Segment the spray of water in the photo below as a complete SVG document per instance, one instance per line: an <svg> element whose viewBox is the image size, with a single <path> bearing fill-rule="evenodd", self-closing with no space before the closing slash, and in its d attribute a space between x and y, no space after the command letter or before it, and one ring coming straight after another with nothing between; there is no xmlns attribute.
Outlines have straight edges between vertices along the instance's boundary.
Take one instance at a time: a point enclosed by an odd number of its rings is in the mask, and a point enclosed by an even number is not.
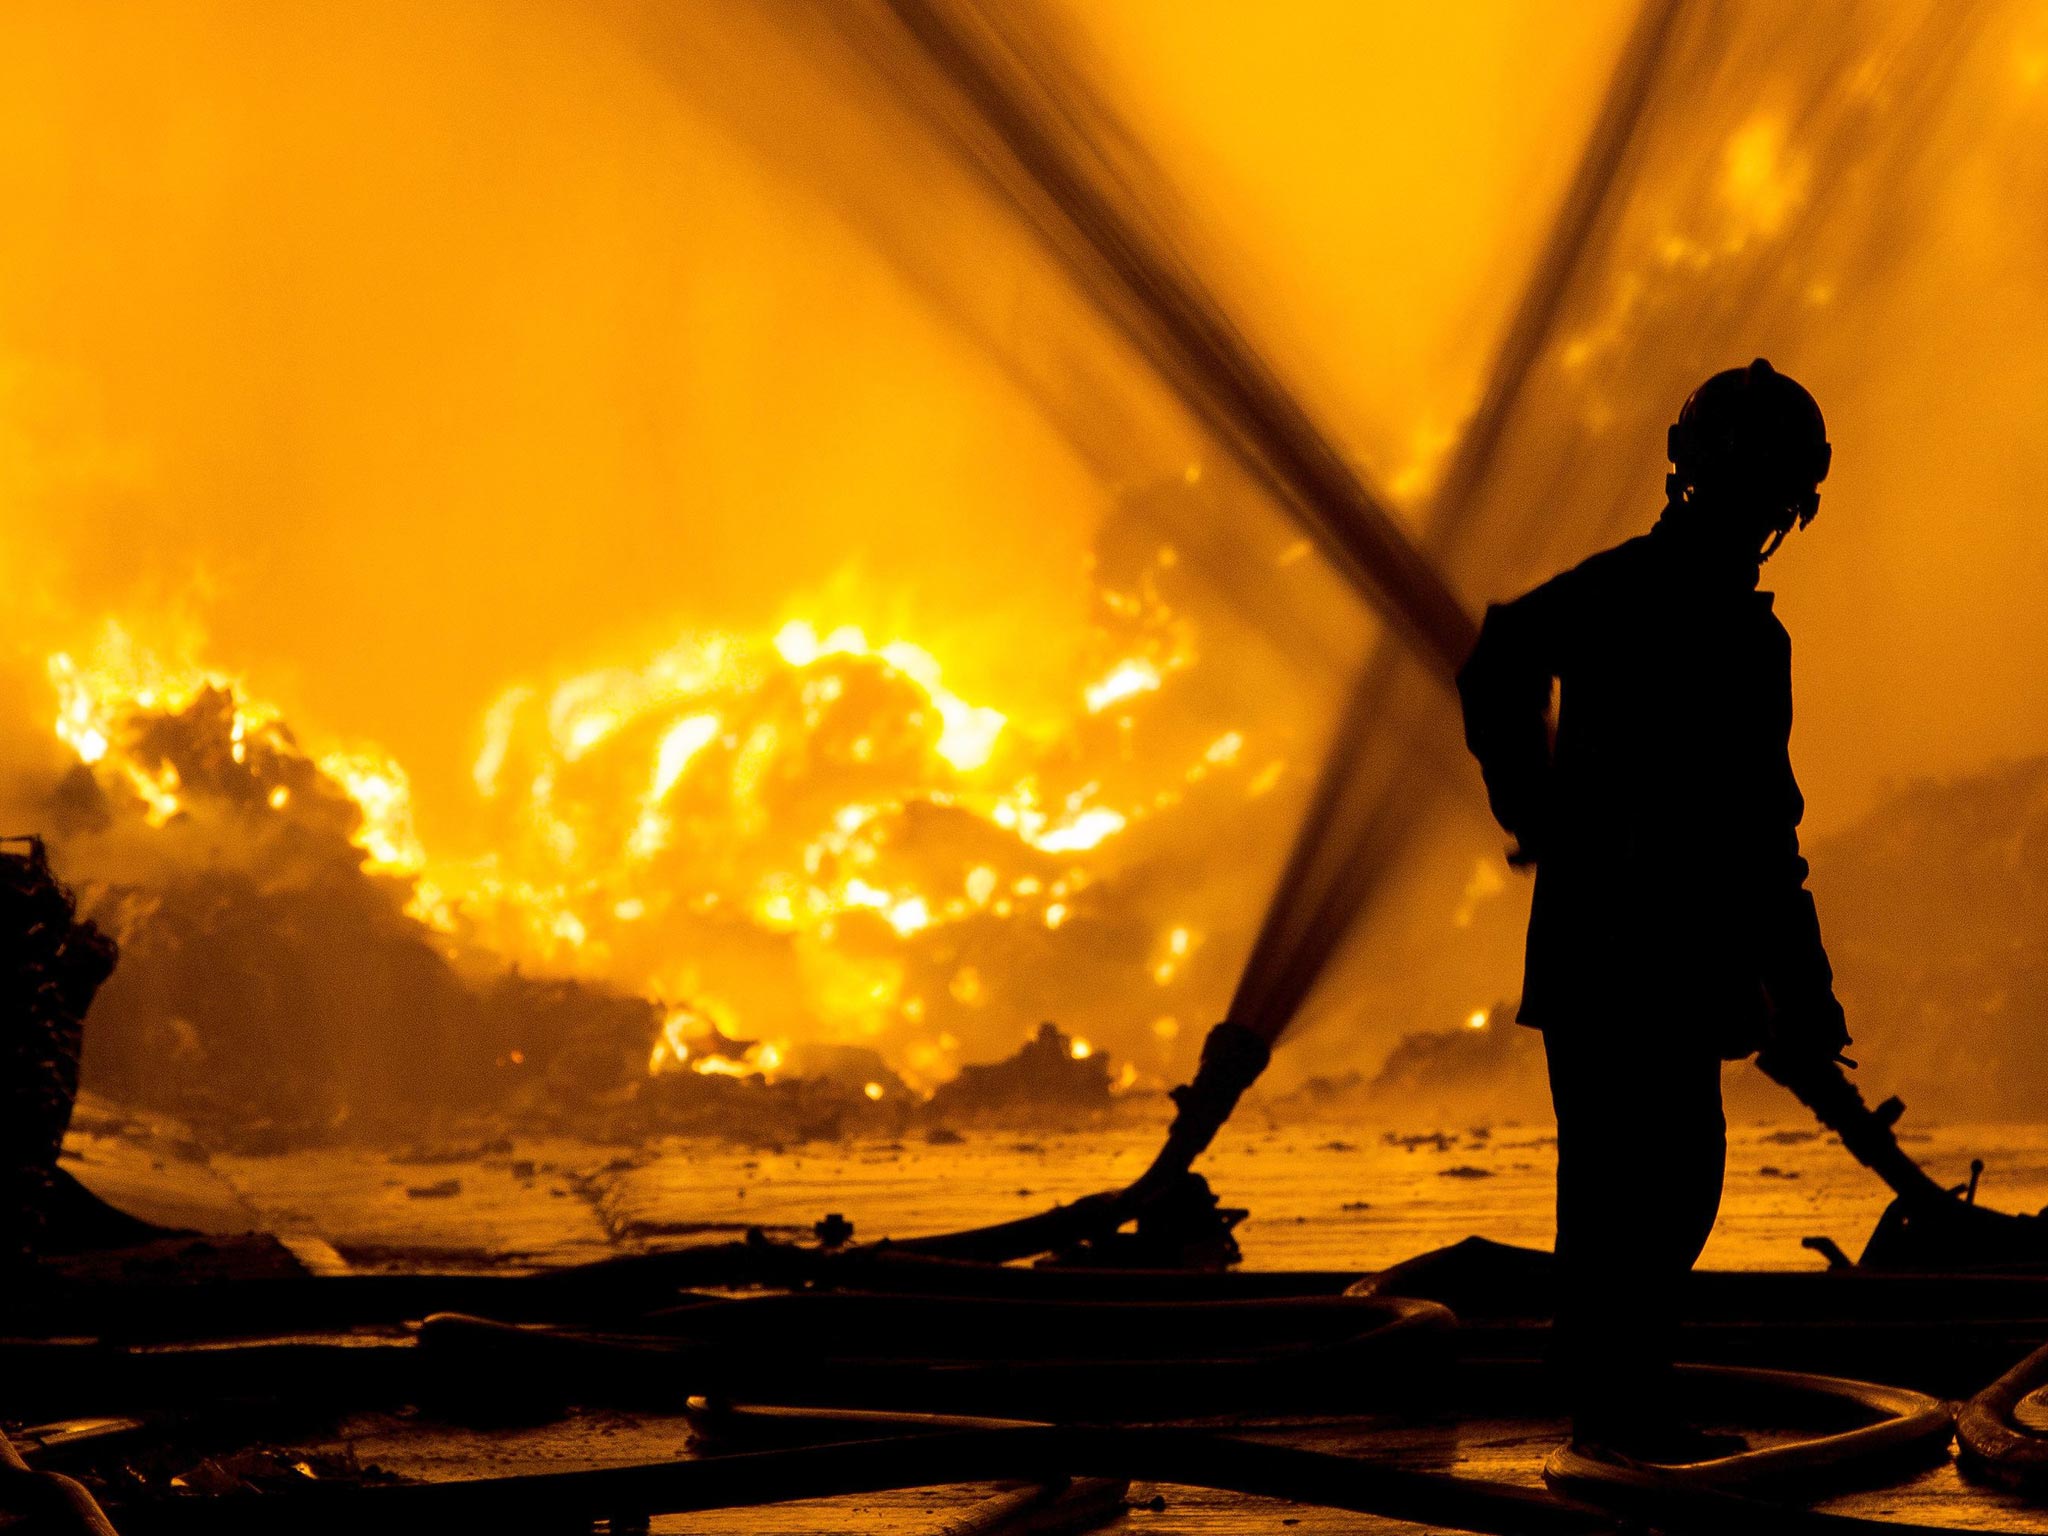
<svg viewBox="0 0 2048 1536"><path fill-rule="evenodd" d="M887 13L900 30L868 29L868 49L1027 221L1100 311L1152 365L1183 403L1301 525L1435 682L1448 683L1471 645L1473 625L1448 583L1179 252L1166 210L1108 111L1059 60L1046 29L943 0L891 0ZM1401 822L1378 812L1403 801L1414 782L1414 751L1372 752L1377 741L1435 741L1421 755L1436 776L1443 754L1441 698L1389 701L1377 687L1360 698L1340 723L1318 793L1230 1011L1231 1022L1269 1043L1283 1031L1346 929L1372 875L1398 848Z"/></svg>
<svg viewBox="0 0 2048 1536"><path fill-rule="evenodd" d="M1456 590L1488 591L1595 546L1639 508L1636 465L1660 462L1647 442L1690 381L1775 334L1795 345L1831 290L1811 275L1815 257L1866 280L1883 266L1882 240L1901 220L1882 196L1891 179L1910 176L1989 14L1979 7L1903 8L1877 26L1834 12L1764 21L1714 6L1663 0L1643 8L1550 241L1539 256L1488 388L1445 477L1427 543L1411 542L1185 260L1127 136L1059 56L1048 30L947 0L891 0L886 11L911 43L922 74L869 28L869 49L1038 234L1084 292L1382 615L1408 662L1383 647L1339 725L1330 759L1228 1014L1247 1044L1219 1040L1191 1099L1211 1124L1179 1139L1182 1158L1199 1149L1308 996L1414 829L1433 818L1452 751L1432 688L1455 671L1472 634ZM1861 195L1835 201L1807 195L1806 178L1836 176ZM1664 272L1640 272L1646 243Z"/></svg>

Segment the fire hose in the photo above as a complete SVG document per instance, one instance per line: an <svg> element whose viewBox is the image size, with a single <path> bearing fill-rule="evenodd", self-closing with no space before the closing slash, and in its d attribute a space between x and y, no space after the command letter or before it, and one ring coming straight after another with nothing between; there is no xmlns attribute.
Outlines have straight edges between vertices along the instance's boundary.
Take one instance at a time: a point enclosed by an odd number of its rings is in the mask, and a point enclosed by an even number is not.
<svg viewBox="0 0 2048 1536"><path fill-rule="evenodd" d="M919 100L951 99L956 111L935 124L1041 237L1048 251L1254 480L1269 491L1440 684L1448 685L1471 648L1477 629L1447 580L1296 397L1286 388L1121 178L1123 169L1105 147L1114 136L1079 127L1092 103L1050 101L1044 80L995 16L946 0L886 0L897 31L881 43L901 47L942 86ZM1191 1167L1269 1059L1300 998L1298 988L1261 1000L1254 981L1205 1041L1195 1079L1173 1093L1178 1112L1163 1148L1133 1185L1016 1223L919 1243L918 1251L1001 1261L1097 1238L1186 1189ZM1318 906L1323 892L1303 891L1300 866L1322 831L1313 810L1282 882L1282 900ZM1270 915L1246 975L1259 978L1267 952L1290 947L1282 912ZM1333 760L1316 792L1318 805L1345 793L1343 766ZM1351 911L1309 914L1348 925ZM1324 941L1306 967L1314 971L1332 944Z"/></svg>
<svg viewBox="0 0 2048 1536"><path fill-rule="evenodd" d="M1963 1465L1974 1475L2037 1495L2048 1483L2048 1433L2043 1432L2039 1406L2041 1392L2048 1387L2048 1346L2034 1351L1970 1400L1958 1414L1957 1437ZM2034 1410L2023 1423L2023 1405Z"/></svg>
<svg viewBox="0 0 2048 1536"><path fill-rule="evenodd" d="M1998 1212L1974 1203L1974 1180L1966 1199L1937 1183L1900 1144L1894 1129L1905 1107L1894 1097L1872 1108L1834 1060L1766 1052L1757 1057L1758 1068L1794 1095L1856 1160L1885 1182L1898 1198L1865 1254L1865 1262L1896 1268L1948 1268L2038 1264L2048 1257L2048 1224L2042 1217ZM1062 1249L1098 1237L1147 1212L1192 1177L1191 1164L1210 1143L1270 1056L1268 1040L1246 1026L1227 1020L1210 1031L1194 1080L1172 1092L1178 1112L1162 1148L1144 1174L1124 1189L1093 1195L1052 1210L998 1225L895 1244L899 1249L933 1256L998 1263Z"/></svg>
<svg viewBox="0 0 2048 1536"><path fill-rule="evenodd" d="M1532 1490L1403 1470L1355 1458L1182 1429L1006 1427L855 1441L613 1469L395 1486L336 1486L283 1494L176 1499L122 1511L129 1536L190 1532L237 1536L240 1532L489 1529L677 1514L953 1484L1069 1477L1141 1480L1293 1500L1391 1518L1509 1536L1565 1536L1611 1528L1605 1513Z"/></svg>
<svg viewBox="0 0 2048 1536"><path fill-rule="evenodd" d="M1384 621L1429 678L1447 686L1468 656L1478 630L1449 582L1247 340L1218 299L1177 254L1161 220L1134 191L1100 104L1056 97L1079 86L991 16L951 0L886 0L898 37L944 89L919 93L940 130L1035 229L1049 252L1255 481L1266 487ZM1390 729L1388 668L1373 667L1348 710L1226 1019L1209 1033L1193 1080L1173 1093L1177 1114L1158 1156L1135 1183L1037 1216L906 1245L926 1254L1001 1262L1092 1241L1166 1205L1178 1205L1181 1221L1203 1221L1207 1186L1190 1196L1191 1169L1260 1072L1404 831L1409 810L1400 791L1413 777L1393 769L1362 790L1352 785L1361 743ZM1510 402L1520 393L1645 102L1679 7L1676 1L1644 7L1538 273L1515 322L1439 519L1442 539L1459 540ZM1918 1209L1941 1195L1837 1070L1766 1061L1764 1069L1798 1095L1849 1149ZM950 92L954 115L928 106Z"/></svg>
<svg viewBox="0 0 2048 1536"><path fill-rule="evenodd" d="M119 1536L113 1525L92 1495L80 1482L60 1474L32 1469L4 1434L0 1434L0 1513L23 1515L34 1530L72 1533L76 1536Z"/></svg>
<svg viewBox="0 0 2048 1536"><path fill-rule="evenodd" d="M1825 1514L1670 1480L1651 1468L1624 1469L1608 1481L1588 1480L1599 1504L1499 1483L1390 1466L1367 1459L1188 1429L1005 1425L846 1441L611 1469L393 1486L328 1486L278 1494L175 1499L122 1511L130 1536L236 1536L243 1532L528 1528L540 1524L638 1520L649 1517L965 1483L1093 1478L1151 1482L1293 1501L1426 1525L1508 1536L1576 1536L1646 1519L1665 1532L1722 1533L1736 1528L1767 1536L1931 1536L1951 1528Z"/></svg>
<svg viewBox="0 0 2048 1536"><path fill-rule="evenodd" d="M1834 1060L1810 1056L1786 1056L1767 1050L1757 1057L1758 1068L1798 1098L1861 1164L1879 1176L1898 1196L1868 1243L1862 1261L1866 1265L1897 1269L2037 1267L2048 1258L2048 1222L2041 1217L2000 1212L1975 1203L1977 1163L1967 1189L1948 1190L1936 1183L1900 1145L1894 1129L1905 1108L1895 1096L1872 1108Z"/></svg>

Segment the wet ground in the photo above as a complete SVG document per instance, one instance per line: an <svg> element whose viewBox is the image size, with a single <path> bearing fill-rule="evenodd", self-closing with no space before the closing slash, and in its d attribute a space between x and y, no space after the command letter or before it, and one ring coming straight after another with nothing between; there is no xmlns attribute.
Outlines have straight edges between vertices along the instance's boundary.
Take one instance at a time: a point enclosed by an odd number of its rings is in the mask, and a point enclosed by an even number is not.
<svg viewBox="0 0 2048 1536"><path fill-rule="evenodd" d="M424 1249L452 1267L550 1266L645 1248L730 1237L756 1225L774 1232L803 1231L829 1212L847 1216L860 1238L905 1237L1008 1219L1130 1180L1157 1149L1165 1117L1083 1132L972 1131L943 1146L922 1138L795 1146L777 1152L678 1139L629 1148L547 1138L446 1138L399 1151L324 1148L259 1157L204 1152L178 1133L87 1106L67 1147L68 1165L102 1192L158 1218L201 1227L256 1226L276 1231L322 1268L416 1266ZM1252 1212L1238 1231L1249 1267L1371 1270L1472 1234L1548 1247L1555 1150L1548 1125L1381 1127L1353 1123L1271 1124L1240 1116L1200 1165L1225 1203ZM1823 1262L1801 1239L1826 1235L1854 1257L1890 1196L1882 1184L1808 1123L1732 1124L1726 1200L1704 1263L1715 1268L1811 1269ZM1986 1160L1981 1198L2002 1209L2033 1212L2048 1203L2048 1127L1957 1124L1908 1134L1907 1147L1944 1183L1965 1183L1973 1156Z"/></svg>
<svg viewBox="0 0 2048 1536"><path fill-rule="evenodd" d="M1156 1149L1164 1120L1080 1133L975 1132L940 1146L919 1137L766 1151L678 1140L629 1149L561 1139L446 1139L395 1152L332 1148L258 1157L204 1152L174 1126L144 1123L88 1104L67 1149L68 1166L104 1195L152 1217L218 1231L269 1228L320 1269L541 1267L732 1235L751 1226L796 1233L831 1211L845 1214L864 1238L943 1231L1019 1215L1129 1180ZM1253 1213L1239 1230L1248 1266L1368 1270L1472 1234L1545 1247L1554 1152L1547 1127L1509 1124L1386 1128L1349 1123L1271 1124L1252 1116L1230 1127L1202 1165L1220 1195ZM1706 1262L1716 1267L1804 1269L1823 1263L1800 1239L1823 1234L1856 1254L1889 1195L1830 1139L1797 1122L1732 1126L1727 1202ZM433 1479L627 1464L688 1454L681 1420L596 1411L528 1431L476 1431L405 1417L367 1416L346 1425L333 1445L395 1472ZM1320 1425L1302 1442L1393 1457L1409 1465L1534 1486L1563 1426L1538 1419ZM983 1485L657 1520L655 1531L795 1533L941 1530L991 1491ZM1137 1485L1121 1528L1154 1536L1257 1530L1364 1533L1412 1529L1321 1509L1181 1488ZM1972 1157L1985 1158L1984 1201L2028 1212L2048 1201L2048 1129L1959 1124L1928 1129L1908 1145L1938 1179L1963 1183ZM2048 1514L1963 1482L1951 1462L1887 1490L1833 1502L1836 1510L1962 1529L2048 1531Z"/></svg>

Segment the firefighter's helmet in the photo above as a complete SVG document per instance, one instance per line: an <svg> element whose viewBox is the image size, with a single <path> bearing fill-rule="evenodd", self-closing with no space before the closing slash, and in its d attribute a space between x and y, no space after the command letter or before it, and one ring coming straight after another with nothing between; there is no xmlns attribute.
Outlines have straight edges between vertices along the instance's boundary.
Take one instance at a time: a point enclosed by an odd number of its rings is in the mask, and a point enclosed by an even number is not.
<svg viewBox="0 0 2048 1536"><path fill-rule="evenodd" d="M1784 510L1779 537L1796 525L1803 528L1818 512L1819 486L1829 473L1831 454L1824 419L1815 398L1795 380L1774 370L1767 360L1759 358L1747 366L1714 374L1688 397L1668 435L1670 493L1675 500L1702 488L1733 493Z"/></svg>

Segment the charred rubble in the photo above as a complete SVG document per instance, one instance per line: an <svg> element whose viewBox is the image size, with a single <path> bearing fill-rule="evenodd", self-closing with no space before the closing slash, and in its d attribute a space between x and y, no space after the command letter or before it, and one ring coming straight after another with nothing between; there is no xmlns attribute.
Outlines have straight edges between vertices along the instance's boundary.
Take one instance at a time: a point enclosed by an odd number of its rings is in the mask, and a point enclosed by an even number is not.
<svg viewBox="0 0 2048 1536"><path fill-rule="evenodd" d="M1025 1117L1042 1120L1048 1116L1092 1115L1107 1112L1112 1102L1110 1066L1105 1056L1091 1052L1048 1020L1014 1055L995 1063L969 1065L935 1092L929 1104L930 1117L938 1121L967 1122Z"/></svg>
<svg viewBox="0 0 2048 1536"><path fill-rule="evenodd" d="M12 860L7 935L52 1005L21 1014L46 1035L22 1045L29 1075L57 1073L67 1107L80 1074L107 1100L185 1120L207 1141L257 1153L334 1140L435 1140L521 1128L630 1142L656 1134L719 1136L767 1144L1007 1116L1095 1114L1110 1103L1109 1065L1049 1024L1011 1060L972 1068L927 1106L868 1047L800 1045L776 1081L748 1066L748 1042L712 1030L695 1042L696 1069L650 1073L648 1051L663 1029L663 1006L583 979L537 977L501 968L408 915L409 882L367 870L356 839L362 811L297 750L281 726L264 737L235 732L233 697L210 689L181 711L146 720L144 751L175 770L181 806L163 825L142 828L137 808L79 764L40 808L68 861L89 871L78 902L121 938L119 967L98 927L57 923L72 910L39 851ZM62 1118L19 1117L14 1135L56 1147ZM80 1020L96 986L99 993L81 1047Z"/></svg>
<svg viewBox="0 0 2048 1536"><path fill-rule="evenodd" d="M412 1130L423 1116L541 1115L628 1134L688 1127L761 1113L779 1140L831 1123L894 1125L917 1098L866 1045L882 1040L922 1085L1013 1048L1019 1026L1047 1017L1135 1058L1154 1082L1182 1071L1201 1020L1229 990L1230 934L1255 919L1258 882L1188 824L1232 824L1230 846L1281 847L1299 795L1297 713L1277 697L1247 616L1227 598L1213 484L1175 476L1130 497L1104 525L1092 572L1088 674L1137 680L1047 742L1005 733L986 779L1006 786L992 809L963 794L930 688L881 653L818 639L800 663L764 639L686 705L723 723L661 798L662 835L641 840L647 769L678 722L677 710L636 713L570 762L558 761L550 709L545 688L507 715L498 791L476 809L498 876L426 896L389 870L422 866L383 856L355 795L272 709L179 664L176 688L138 689L118 666L63 707L58 734L79 760L0 787L19 827L43 831L88 910L122 939L128 957L103 999L86 1047L88 1083L116 1098L237 1133L254 1145ZM655 1073L648 1058L676 1009L697 1006L731 1030L772 1040L783 1060L770 1076L827 1079L787 1107L741 1061ZM1102 854L1066 823L1090 815L1119 823ZM1305 562L1275 567L1289 591L1310 576ZM546 771L554 799L538 808L527 791ZM1226 641L1192 666L1200 634ZM573 859L549 835L573 827ZM661 985L659 1008L635 994Z"/></svg>
<svg viewBox="0 0 2048 1536"><path fill-rule="evenodd" d="M235 729L235 701L225 690L207 690L181 711L143 719L141 751L174 771L180 807L159 826L145 826L137 804L78 764L35 809L78 886L78 905L120 938L121 960L99 993L81 1051L77 1025L84 1003L38 1015L65 1036L54 1052L36 1042L36 1059L62 1063L108 1100L185 1119L208 1139L259 1152L319 1141L459 1134L467 1122L570 1129L597 1137L747 1128L751 1135L797 1139L836 1132L849 1117L871 1109L861 1085L830 1074L815 1082L768 1084L758 1076L648 1075L648 1052L664 1016L657 1003L583 980L528 976L471 954L406 913L410 882L368 870L356 839L363 812L277 725L260 734ZM30 911L8 913L7 943L32 946L51 925ZM58 901L55 884L29 882L9 898L28 905Z"/></svg>
<svg viewBox="0 0 2048 1536"><path fill-rule="evenodd" d="M100 995L82 1048L87 1085L112 1102L185 1120L208 1142L255 1153L332 1140L457 1140L521 1127L623 1141L670 1133L791 1143L869 1131L892 1135L957 1119L1096 1115L1111 1100L1107 1060L1050 1028L1013 1060L974 1068L929 1106L869 1046L810 1042L786 995L741 993L741 1017L775 1021L779 1061L765 1074L754 1059L762 1042L731 1038L687 999L657 1002L590 979L523 974L480 936L430 926L413 910L415 885L367 855L364 807L272 717L257 725L231 688L208 686L174 708L134 711L106 761L79 761L48 789L15 799L17 813L45 830L86 911L121 940L122 962ZM958 970L995 940L971 919L904 957L905 986L950 1007ZM905 825L935 857L983 856L934 805ZM656 1048L680 1012L697 1014L687 1063ZM1112 958L1105 953L1032 1001L1054 1007ZM791 957L766 954L751 928L746 963L763 976L787 971ZM698 932L713 959L732 956L731 922ZM1003 923L1003 941L1045 942L1044 923ZM886 924L864 911L845 919L847 944ZM975 998L992 1015L1026 999Z"/></svg>

